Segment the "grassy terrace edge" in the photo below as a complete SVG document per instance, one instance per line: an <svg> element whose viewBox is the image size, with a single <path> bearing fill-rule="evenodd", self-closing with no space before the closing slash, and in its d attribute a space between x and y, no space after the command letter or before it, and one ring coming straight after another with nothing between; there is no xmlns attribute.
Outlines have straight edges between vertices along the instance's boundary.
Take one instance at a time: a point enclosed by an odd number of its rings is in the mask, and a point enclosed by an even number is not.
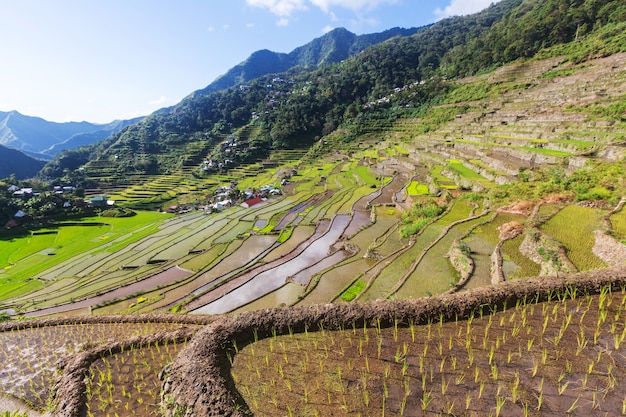
<svg viewBox="0 0 626 417"><path fill-rule="evenodd" d="M514 305L518 300L533 299L544 301L575 287L583 295L598 294L602 288L618 289L626 286L626 266L562 276L539 277L505 282L466 292L409 300L380 301L361 303L335 304L323 304L291 308L278 308L247 312L234 316L223 316L197 333L187 347L163 373L162 409L167 417L198 416L243 416L252 414L236 389L230 372L231 366L227 356L234 340L240 348L265 337L318 330L321 323L326 330L338 330L352 325L390 327L395 325L424 324L433 319L449 321L468 317L470 313L486 305L501 308L506 305ZM75 414L56 414L71 417Z"/></svg>

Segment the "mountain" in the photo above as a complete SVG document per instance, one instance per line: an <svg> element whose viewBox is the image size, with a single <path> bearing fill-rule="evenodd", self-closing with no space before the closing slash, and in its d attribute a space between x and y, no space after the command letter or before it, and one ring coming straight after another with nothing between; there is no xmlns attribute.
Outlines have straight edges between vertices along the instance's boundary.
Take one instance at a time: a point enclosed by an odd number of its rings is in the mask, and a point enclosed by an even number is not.
<svg viewBox="0 0 626 417"><path fill-rule="evenodd" d="M365 48L359 53L339 62L320 64L338 50L353 53L361 48L347 30L336 30L322 42L323 37L295 50L302 63L282 73L268 73L238 86L212 91L215 85L197 91L167 110L154 113L139 123L130 126L71 159L72 165L85 164L87 174L100 178L143 174L171 173L209 159L226 161L232 166L264 157L272 149L309 147L330 134L340 135L344 144L356 140L366 127L387 125L397 117L400 109L409 109L418 115L436 103L454 87L454 79L489 71L513 61L557 54L576 62L623 51L626 43L624 32L625 5L619 0L503 0L476 14L446 19L418 30L410 36L397 36ZM238 77L231 77L231 83L265 73L288 59L267 51L259 51L248 60L267 66L253 74L253 65L241 65ZM220 146L233 135L242 138L241 147ZM66 168L58 159L52 172L64 172ZM303 67L307 62L319 64L313 68ZM408 86L420 86L402 94ZM370 103L384 103L374 107Z"/></svg>
<svg viewBox="0 0 626 417"><path fill-rule="evenodd" d="M18 179L22 179L34 177L41 169L46 162L32 158L19 151L5 147L0 145L0 178L7 178L13 174Z"/></svg>
<svg viewBox="0 0 626 417"><path fill-rule="evenodd" d="M322 65L336 63L355 55L368 47L398 36L409 36L417 32L417 28L406 29L402 28L394 28L378 33L357 36L344 28L337 28L303 46L299 47L288 53L280 53L264 50L254 52L248 59L232 68L225 74L219 77L204 89L198 90L197 94L205 94L229 88L238 84L242 84L265 75L285 72L294 67L298 66L311 69Z"/></svg>
<svg viewBox="0 0 626 417"><path fill-rule="evenodd" d="M77 133L61 142L57 143L42 151L43 154L53 156L58 154L64 150L77 148L83 146L93 144L102 140L130 125L137 123L143 119L143 116L128 120L116 120L107 124L99 125L101 129L93 131Z"/></svg>
<svg viewBox="0 0 626 417"><path fill-rule="evenodd" d="M0 145L20 150L41 159L50 159L63 149L94 143L107 137L130 124L138 122L141 118L122 121L116 121L106 124L95 124L87 122L75 122L59 123L47 121L38 117L25 116L15 110L8 112L0 112Z"/></svg>

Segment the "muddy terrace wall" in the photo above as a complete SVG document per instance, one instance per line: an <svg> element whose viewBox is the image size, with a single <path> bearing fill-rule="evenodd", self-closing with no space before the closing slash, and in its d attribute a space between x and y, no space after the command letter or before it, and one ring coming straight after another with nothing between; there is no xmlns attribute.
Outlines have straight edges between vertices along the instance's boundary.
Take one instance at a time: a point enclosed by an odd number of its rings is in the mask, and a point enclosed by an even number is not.
<svg viewBox="0 0 626 417"><path fill-rule="evenodd" d="M306 328L312 331L318 329L321 322L326 330L352 326L353 322L360 327L365 325L374 326L379 322L381 327L391 327L396 323L407 326L411 322L418 324L426 324L429 318L442 316L447 321L463 318L484 305L498 306L511 305L522 298L546 300L549 293L561 292L570 287L577 287L581 294L597 294L601 288L610 285L615 289L626 286L626 267L556 277L543 277L509 281L467 292L412 300L382 301L366 303L328 304L292 308L270 309L244 313L236 316L224 316L199 331L171 365L163 371L162 407L168 417L243 416L252 414L236 389L230 373L230 363L225 353L235 340L239 347L254 342L254 331L259 339L272 336L274 332L278 335L302 332Z"/></svg>
<svg viewBox="0 0 626 417"><path fill-rule="evenodd" d="M54 387L55 409L46 415L74 417L85 415L85 376L91 364L103 356L118 353L132 346L141 346L157 342L189 340L198 330L199 326L204 326L214 321L216 317L208 316L176 315L170 314L138 314L140 315L86 316L15 321L0 323L0 332L50 326L115 323L171 323L180 324L181 328L174 331L162 332L134 337L123 341L117 341L105 344L74 354L66 356L57 363L61 372ZM189 325L194 327L184 327Z"/></svg>
<svg viewBox="0 0 626 417"><path fill-rule="evenodd" d="M85 324L127 323L169 323L197 325L203 325L211 323L215 318L203 316L168 314L136 314L132 315L83 316L71 317L59 317L18 321L11 321L0 323L0 332L50 326Z"/></svg>

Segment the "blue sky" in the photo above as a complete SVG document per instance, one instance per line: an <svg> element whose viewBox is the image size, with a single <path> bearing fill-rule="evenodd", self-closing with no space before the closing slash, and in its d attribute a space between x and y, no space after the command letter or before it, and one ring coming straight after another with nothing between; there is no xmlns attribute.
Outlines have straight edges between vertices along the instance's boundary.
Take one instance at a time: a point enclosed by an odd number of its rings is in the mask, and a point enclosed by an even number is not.
<svg viewBox="0 0 626 417"><path fill-rule="evenodd" d="M344 27L357 34L380 32L393 27L419 27L449 16L473 13L486 7L494 0L137 0L0 0L0 37L2 41L0 73L0 111L16 110L24 114L58 122L85 121L100 123L146 115L159 108L175 104L194 90L202 88L259 49L268 49L277 52L289 52L335 27Z"/></svg>

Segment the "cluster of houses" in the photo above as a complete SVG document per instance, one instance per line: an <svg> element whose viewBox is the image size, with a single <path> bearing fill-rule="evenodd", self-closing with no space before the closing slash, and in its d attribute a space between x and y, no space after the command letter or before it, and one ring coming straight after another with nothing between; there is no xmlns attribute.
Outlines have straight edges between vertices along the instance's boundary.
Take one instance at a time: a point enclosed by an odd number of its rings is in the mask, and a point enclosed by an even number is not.
<svg viewBox="0 0 626 417"><path fill-rule="evenodd" d="M55 196L63 200L63 207L66 208L76 204L79 199L73 198L63 199L63 195L75 195L76 189L74 186L63 186L57 185L52 187L52 189L41 192L34 191L33 188L28 187L22 188L15 185L10 185L7 190L13 198L17 198L27 200L32 197L49 196ZM116 203L107 196L96 196L86 200L81 201L80 205L88 204L94 207L103 207L112 206ZM56 200L57 203L62 200Z"/></svg>
<svg viewBox="0 0 626 417"><path fill-rule="evenodd" d="M73 207L84 207L88 206L95 207L109 207L114 205L114 201L110 200L107 196L96 196L89 199L78 198L76 194L76 188L73 186L65 186L57 185L48 190L36 191L31 187L20 187L16 185L11 185L7 188L7 192L12 199L26 201L35 197L39 197L45 199L45 203L52 204L60 209L69 209ZM10 220L4 227L8 229L19 226L20 222L27 218L28 214L24 210L20 209L15 212Z"/></svg>
<svg viewBox="0 0 626 417"><path fill-rule="evenodd" d="M27 199L35 196L39 196L42 194L39 192L35 192L32 188L28 187L22 188L15 185L10 185L7 190L14 198L22 198ZM58 185L53 187L54 188L50 191L43 192L49 194L54 194L58 195L63 194L73 193L77 190L72 186L62 186Z"/></svg>
<svg viewBox="0 0 626 417"><path fill-rule="evenodd" d="M45 202L61 209L68 209L75 206L86 205L86 203L81 201L77 203L76 198L64 196L74 194L76 190L74 186L54 186L51 190L47 190L42 192L35 191L32 187L20 187L16 185L10 185L7 189L7 193L12 199L26 201L32 198L37 197L45 198ZM4 225L4 229L11 229L20 226L21 223L29 217L27 212L19 208L13 213L11 218Z"/></svg>
<svg viewBox="0 0 626 417"><path fill-rule="evenodd" d="M193 210L203 210L205 214L209 214L221 211L238 203L241 207L248 208L253 207L264 202L270 197L282 194L281 190L270 185L265 185L258 189L249 189L242 191L236 189L237 182L233 181L230 185L221 186L216 189L208 204L196 207L195 205L173 206L168 207L167 212L174 213L183 214Z"/></svg>
<svg viewBox="0 0 626 417"><path fill-rule="evenodd" d="M170 213L182 214L196 210L203 210L205 214L209 214L220 211L238 204L242 207L247 208L253 207L264 202L269 198L273 196L281 195L282 191L278 188L268 185L263 186L258 189L248 189L241 192L235 188L237 184L234 180L230 185L221 186L216 189L208 204L197 206L195 204L175 205L168 207L166 211Z"/></svg>
<svg viewBox="0 0 626 417"><path fill-rule="evenodd" d="M209 172L224 169L235 165L237 160L242 153L249 150L249 143L245 140L240 140L235 134L231 135L224 141L219 144L219 152L217 157L205 159L202 163L200 168L202 171Z"/></svg>
<svg viewBox="0 0 626 417"><path fill-rule="evenodd" d="M231 185L219 187L216 190L214 195L211 200L210 204L204 207L206 213L207 212L220 211L235 204L239 204L246 209L262 203L272 196L282 195L281 190L270 185L263 186L258 189L248 189L240 192L235 189L236 183L231 183Z"/></svg>
<svg viewBox="0 0 626 417"><path fill-rule="evenodd" d="M395 94L399 94L400 93L414 88L420 85L424 85L426 81L422 80L422 81L411 83L413 84L402 86L404 87L399 87L395 88L393 93L389 95L367 103L363 107L364 109L368 109L378 105L382 105L390 103Z"/></svg>

